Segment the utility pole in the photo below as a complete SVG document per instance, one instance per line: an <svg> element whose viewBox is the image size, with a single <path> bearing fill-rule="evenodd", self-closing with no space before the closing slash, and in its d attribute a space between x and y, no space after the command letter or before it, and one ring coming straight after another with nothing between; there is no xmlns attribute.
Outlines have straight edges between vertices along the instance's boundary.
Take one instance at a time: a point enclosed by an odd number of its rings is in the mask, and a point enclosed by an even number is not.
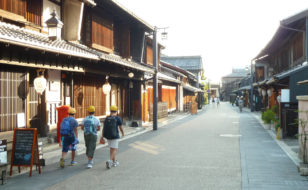
<svg viewBox="0 0 308 190"><path fill-rule="evenodd" d="M157 27L154 27L153 36L153 64L154 68L153 85L153 129L154 131L157 130L157 115L158 97L158 78L157 80L158 65L157 46Z"/></svg>

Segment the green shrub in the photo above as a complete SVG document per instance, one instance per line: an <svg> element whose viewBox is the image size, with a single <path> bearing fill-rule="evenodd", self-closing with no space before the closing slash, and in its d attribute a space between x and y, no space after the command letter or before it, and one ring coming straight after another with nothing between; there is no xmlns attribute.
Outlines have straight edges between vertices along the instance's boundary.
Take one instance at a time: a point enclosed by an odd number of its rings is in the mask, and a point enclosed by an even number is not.
<svg viewBox="0 0 308 190"><path fill-rule="evenodd" d="M273 105L275 106L271 106L273 107L271 108L273 112L277 115L279 112L279 107L277 105Z"/></svg>
<svg viewBox="0 0 308 190"><path fill-rule="evenodd" d="M275 120L275 114L272 109L268 109L264 112L263 112L261 117L264 122L264 123L269 124L273 121Z"/></svg>

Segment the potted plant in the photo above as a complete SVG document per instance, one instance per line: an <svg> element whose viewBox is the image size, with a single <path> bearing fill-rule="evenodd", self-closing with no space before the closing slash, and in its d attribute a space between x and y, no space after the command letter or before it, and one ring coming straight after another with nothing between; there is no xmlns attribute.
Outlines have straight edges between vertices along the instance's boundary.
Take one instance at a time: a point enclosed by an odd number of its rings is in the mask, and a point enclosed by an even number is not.
<svg viewBox="0 0 308 190"><path fill-rule="evenodd" d="M265 129L268 129L268 131L271 127L271 123L273 122L275 118L275 113L271 110L273 109L268 109L264 112L263 112L261 117L265 125Z"/></svg>
<svg viewBox="0 0 308 190"><path fill-rule="evenodd" d="M278 119L276 119L275 129L276 131L276 139L279 139L277 140L281 139L283 134L282 133L281 127L280 124L280 120Z"/></svg>

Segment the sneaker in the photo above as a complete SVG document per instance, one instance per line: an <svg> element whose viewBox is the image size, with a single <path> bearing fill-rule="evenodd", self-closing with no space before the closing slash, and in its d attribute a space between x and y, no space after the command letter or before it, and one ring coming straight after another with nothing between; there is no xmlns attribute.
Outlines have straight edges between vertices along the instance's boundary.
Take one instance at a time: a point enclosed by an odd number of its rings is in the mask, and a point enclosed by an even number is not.
<svg viewBox="0 0 308 190"><path fill-rule="evenodd" d="M87 168L90 169L94 166L90 163L88 163Z"/></svg>
<svg viewBox="0 0 308 190"><path fill-rule="evenodd" d="M93 160L89 160L88 163L87 167L89 168L89 169L93 167Z"/></svg>
<svg viewBox="0 0 308 190"><path fill-rule="evenodd" d="M71 166L73 166L77 164L77 162L75 161L71 161Z"/></svg>
<svg viewBox="0 0 308 190"><path fill-rule="evenodd" d="M60 167L63 168L64 168L65 164L64 158L61 158L60 161Z"/></svg>
<svg viewBox="0 0 308 190"><path fill-rule="evenodd" d="M120 163L116 160L115 160L112 165L113 167L117 167L119 164Z"/></svg>
<svg viewBox="0 0 308 190"><path fill-rule="evenodd" d="M113 161L109 160L107 161L106 162L106 168L109 169L111 168L112 162Z"/></svg>

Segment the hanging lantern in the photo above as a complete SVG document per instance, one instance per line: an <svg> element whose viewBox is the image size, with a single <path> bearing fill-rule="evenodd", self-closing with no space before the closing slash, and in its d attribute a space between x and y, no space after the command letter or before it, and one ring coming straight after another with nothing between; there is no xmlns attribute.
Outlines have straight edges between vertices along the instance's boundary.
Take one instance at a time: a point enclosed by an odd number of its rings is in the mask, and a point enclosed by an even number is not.
<svg viewBox="0 0 308 190"><path fill-rule="evenodd" d="M262 96L264 97L266 94L266 90L264 89L262 89Z"/></svg>
<svg viewBox="0 0 308 190"><path fill-rule="evenodd" d="M258 89L258 93L261 94L262 88L259 87Z"/></svg>
<svg viewBox="0 0 308 190"><path fill-rule="evenodd" d="M47 85L47 81L44 77L44 70L41 69L37 71L37 75L38 75L34 80L34 88L39 95L43 95L42 94L45 90Z"/></svg>
<svg viewBox="0 0 308 190"><path fill-rule="evenodd" d="M105 95L109 94L111 90L111 86L108 81L108 76L107 75L106 80L105 84L101 87L103 88L103 92Z"/></svg>
<svg viewBox="0 0 308 190"><path fill-rule="evenodd" d="M133 88L133 82L131 80L129 83L129 88Z"/></svg>
<svg viewBox="0 0 308 190"><path fill-rule="evenodd" d="M267 93L269 97L272 96L272 89L268 89L267 92Z"/></svg>

